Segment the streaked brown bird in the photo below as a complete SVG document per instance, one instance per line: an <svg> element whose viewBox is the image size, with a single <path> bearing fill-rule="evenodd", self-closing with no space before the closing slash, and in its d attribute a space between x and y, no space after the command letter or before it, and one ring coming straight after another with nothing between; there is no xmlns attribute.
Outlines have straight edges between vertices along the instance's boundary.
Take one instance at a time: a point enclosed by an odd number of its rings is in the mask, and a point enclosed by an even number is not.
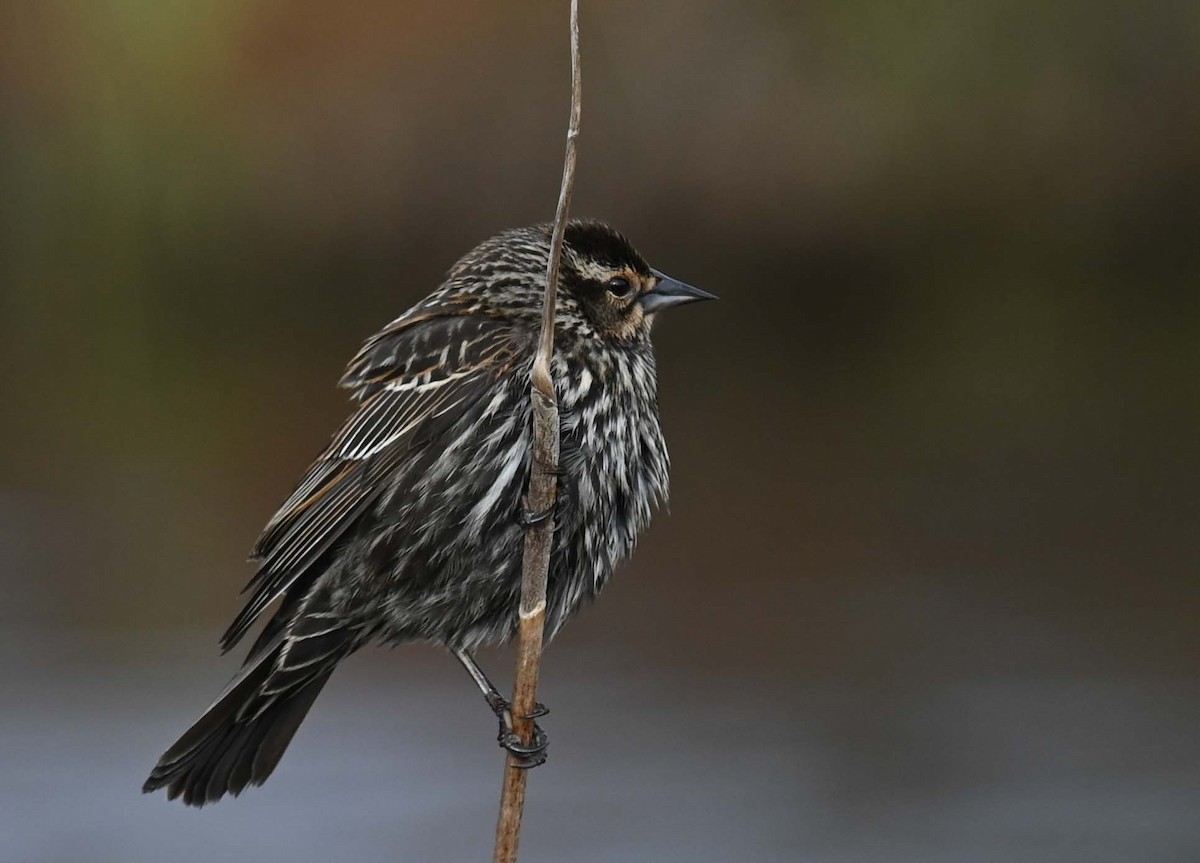
<svg viewBox="0 0 1200 863"><path fill-rule="evenodd" d="M251 553L259 568L247 587L248 602L221 639L228 651L273 604L279 604L252 647L242 669L212 706L164 753L143 787L198 807L267 780L336 664L366 643L432 642L444 646L462 662L501 721L499 741L528 767L543 763L546 739L539 728L530 747L513 733L509 706L474 660L475 647L507 641L517 632L523 535L532 516L521 509L530 469L531 408L529 374L540 326L550 228L545 225L506 231L482 243L457 262L436 291L367 340L340 381L357 399L357 408L269 522ZM548 581L546 639L552 638L576 609L597 596L668 493L668 457L659 421L651 327L659 311L713 296L652 270L624 236L598 221L572 221L565 232L552 369L561 413L560 487Z"/></svg>

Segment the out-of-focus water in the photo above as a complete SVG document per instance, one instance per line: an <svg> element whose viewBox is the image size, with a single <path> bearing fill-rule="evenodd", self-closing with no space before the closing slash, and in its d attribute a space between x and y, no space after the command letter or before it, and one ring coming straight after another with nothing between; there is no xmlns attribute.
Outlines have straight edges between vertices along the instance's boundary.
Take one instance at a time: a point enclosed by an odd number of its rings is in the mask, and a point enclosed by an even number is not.
<svg viewBox="0 0 1200 863"><path fill-rule="evenodd" d="M552 740L550 762L531 776L522 857L525 861L997 861L1186 861L1200 858L1200 741L1195 730L1196 681L1184 679L1021 675L935 680L916 677L787 685L776 675L757 680L639 664L635 655L568 647L550 653L542 693L554 712L544 722ZM195 632L154 644L25 632L7 638L0 720L0 827L4 860L43 863L174 861L464 861L489 859L502 764L488 713L455 661L426 648L360 654L335 676L268 785L198 812L138 790L155 757L216 693L233 665L208 651L209 634ZM489 665L506 673L509 658L492 656Z"/></svg>

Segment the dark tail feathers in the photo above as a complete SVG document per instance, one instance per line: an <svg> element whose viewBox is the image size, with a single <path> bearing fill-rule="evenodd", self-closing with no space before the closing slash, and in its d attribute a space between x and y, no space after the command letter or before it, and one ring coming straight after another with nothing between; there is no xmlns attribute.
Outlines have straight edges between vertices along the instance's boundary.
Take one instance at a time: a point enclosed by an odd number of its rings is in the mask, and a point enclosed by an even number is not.
<svg viewBox="0 0 1200 863"><path fill-rule="evenodd" d="M169 800L181 797L185 804L198 807L216 801L228 793L236 796L248 785L261 785L272 773L294 735L336 665L351 649L346 629L333 629L302 639L282 638L251 657L253 663L244 668L214 704L165 752L143 786L143 793L166 787Z"/></svg>

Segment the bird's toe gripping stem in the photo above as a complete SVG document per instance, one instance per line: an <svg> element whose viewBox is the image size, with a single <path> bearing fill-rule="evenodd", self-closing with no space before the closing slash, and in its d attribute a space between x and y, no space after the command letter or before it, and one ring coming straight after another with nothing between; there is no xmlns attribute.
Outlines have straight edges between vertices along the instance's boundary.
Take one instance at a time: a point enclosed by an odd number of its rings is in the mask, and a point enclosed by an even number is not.
<svg viewBox="0 0 1200 863"><path fill-rule="evenodd" d="M554 502L544 510L538 511L532 511L524 506L519 509L517 517L518 524L526 530L544 522L562 511L570 502L567 486L560 481L556 489ZM555 472L560 478L566 474L560 470Z"/></svg>
<svg viewBox="0 0 1200 863"><path fill-rule="evenodd" d="M518 524L525 529L529 529L548 520L555 513L555 508L553 505L544 510L536 512L531 511L523 507L519 510L517 518Z"/></svg>
<svg viewBox="0 0 1200 863"><path fill-rule="evenodd" d="M488 697L488 704L496 715L500 724L497 738L499 745L514 757L513 765L520 769L530 769L546 762L547 756L548 737L538 724L533 722L533 733L531 742L527 745L514 730L512 708L508 701L497 695ZM550 710L540 703L536 703L533 711L524 718L531 720L547 715Z"/></svg>

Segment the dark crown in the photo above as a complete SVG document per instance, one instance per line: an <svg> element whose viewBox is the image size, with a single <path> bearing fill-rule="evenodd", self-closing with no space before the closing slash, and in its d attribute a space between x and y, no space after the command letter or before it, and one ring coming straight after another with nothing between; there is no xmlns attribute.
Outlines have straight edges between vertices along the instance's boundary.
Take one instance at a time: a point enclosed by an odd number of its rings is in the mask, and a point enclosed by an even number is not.
<svg viewBox="0 0 1200 863"><path fill-rule="evenodd" d="M626 237L605 223L595 220L581 219L571 221L566 228L564 239L565 244L579 256L613 269L628 267L645 276L650 276L649 266ZM546 225L546 230L550 231L550 226Z"/></svg>

